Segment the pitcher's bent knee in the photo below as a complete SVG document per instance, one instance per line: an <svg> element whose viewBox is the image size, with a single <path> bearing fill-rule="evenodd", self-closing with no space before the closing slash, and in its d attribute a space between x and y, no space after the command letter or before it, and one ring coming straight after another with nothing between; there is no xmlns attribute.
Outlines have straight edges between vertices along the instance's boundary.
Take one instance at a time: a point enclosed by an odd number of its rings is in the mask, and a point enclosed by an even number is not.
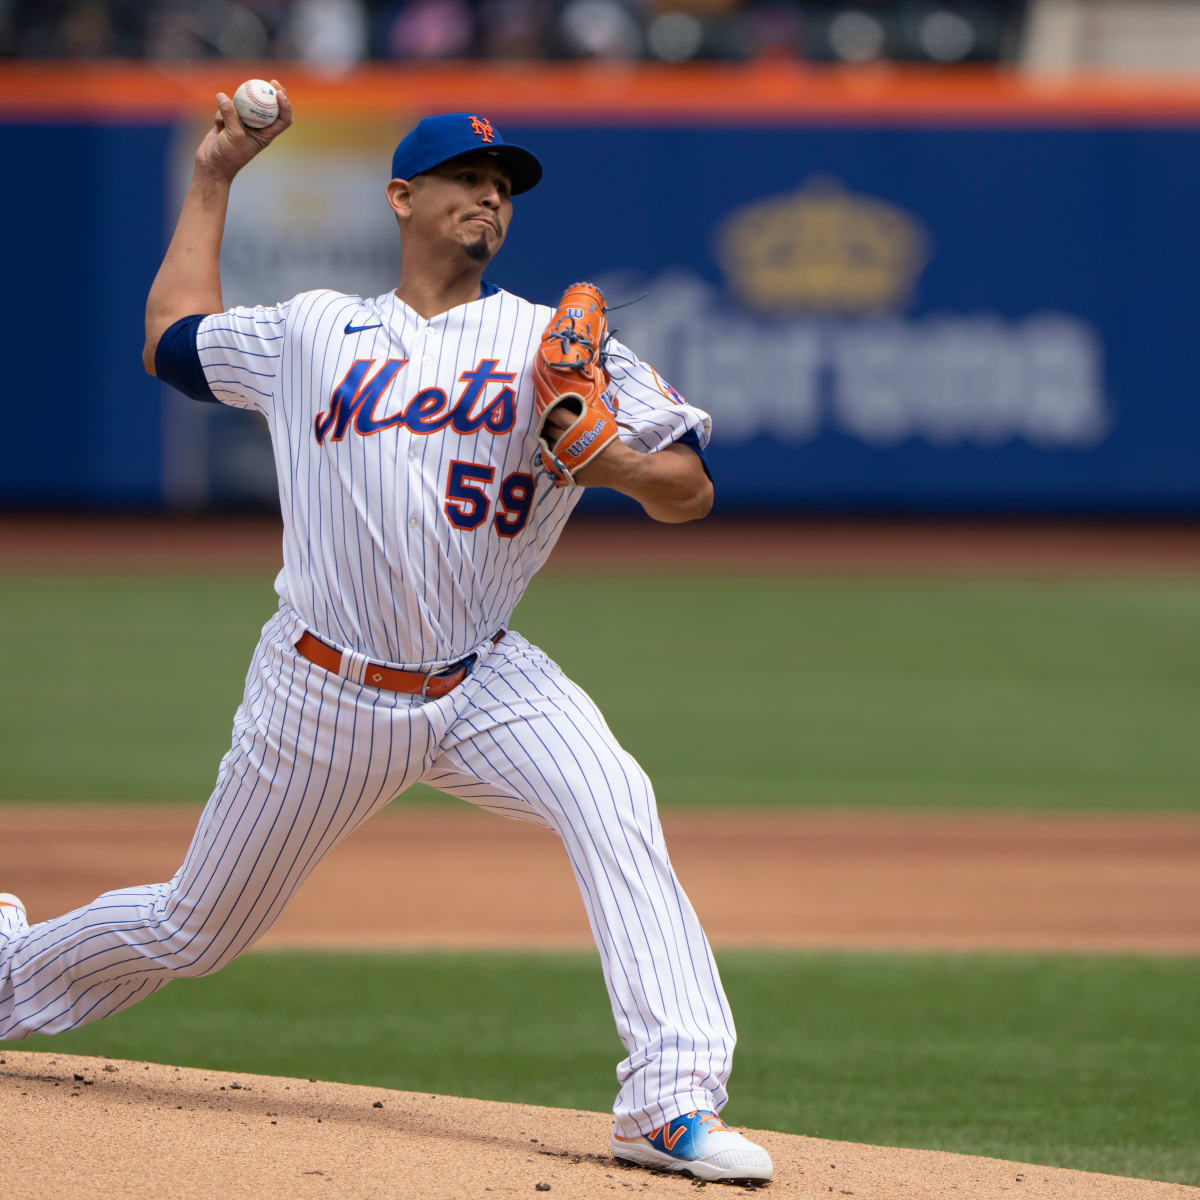
<svg viewBox="0 0 1200 1200"><path fill-rule="evenodd" d="M228 912L217 912L212 905L188 901L169 890L157 901L154 914L142 933L151 939L142 943L140 949L159 968L174 977L193 978L214 974L234 960L240 953L238 933L239 921L233 920Z"/></svg>

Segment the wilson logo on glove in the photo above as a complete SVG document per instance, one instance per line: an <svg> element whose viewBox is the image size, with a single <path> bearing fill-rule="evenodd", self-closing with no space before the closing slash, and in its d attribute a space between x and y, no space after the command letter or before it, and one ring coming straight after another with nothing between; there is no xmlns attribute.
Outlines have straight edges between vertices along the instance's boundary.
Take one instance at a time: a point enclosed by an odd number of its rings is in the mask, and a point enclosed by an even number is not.
<svg viewBox="0 0 1200 1200"><path fill-rule="evenodd" d="M602 419L594 428L588 431L567 447L567 454L577 457L599 437L605 428L607 423Z"/></svg>

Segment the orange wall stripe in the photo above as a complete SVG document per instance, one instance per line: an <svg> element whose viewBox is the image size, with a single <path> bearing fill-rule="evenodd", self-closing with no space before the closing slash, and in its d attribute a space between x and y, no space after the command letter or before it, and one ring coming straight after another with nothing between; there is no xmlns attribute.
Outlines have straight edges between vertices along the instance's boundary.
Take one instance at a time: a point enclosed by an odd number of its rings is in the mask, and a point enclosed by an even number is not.
<svg viewBox="0 0 1200 1200"><path fill-rule="evenodd" d="M1200 82L1182 78L1161 80L1123 76L1077 76L1051 81L990 69L927 70L918 68L812 68L786 61L739 65L700 64L682 67L556 64L495 64L404 67L373 65L334 80L282 62L228 62L214 66L163 66L123 63L36 64L11 62L0 67L0 118L26 120L161 121L207 113L217 89L231 93L244 78L275 76L284 83L298 109L338 115L474 110L549 124L628 121L677 123L826 122L908 124L1048 123L1145 124L1200 122Z"/></svg>

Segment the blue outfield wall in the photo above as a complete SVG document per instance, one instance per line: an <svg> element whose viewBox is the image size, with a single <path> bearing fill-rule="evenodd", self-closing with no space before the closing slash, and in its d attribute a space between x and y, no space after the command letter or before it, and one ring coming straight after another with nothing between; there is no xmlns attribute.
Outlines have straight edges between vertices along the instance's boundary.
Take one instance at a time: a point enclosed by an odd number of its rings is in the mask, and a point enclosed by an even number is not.
<svg viewBox="0 0 1200 1200"><path fill-rule="evenodd" d="M504 136L533 148L546 162L546 183L518 200L509 240L489 275L500 286L548 302L574 278L598 278L615 304L649 294L611 317L623 341L656 366L666 381L715 417L710 457L723 510L1200 514L1200 367L1196 349L1200 240L1195 233L1195 197L1200 194L1200 127L934 126L542 127L503 122ZM0 192L0 210L10 237L12 311L3 346L24 437L4 454L0 502L66 506L269 503L275 487L260 425L242 412L199 412L143 376L140 359L143 301L168 235L198 131L193 125L0 124L0 154L21 166L17 185ZM225 265L227 303L268 302L316 285L378 294L394 284L398 247L381 193L395 129L333 151L327 136L289 134L237 181Z"/></svg>
<svg viewBox="0 0 1200 1200"><path fill-rule="evenodd" d="M7 444L0 469L0 503L43 506L156 505L162 502L162 415L157 384L146 378L140 364L145 296L165 246L164 161L172 131L168 126L50 125L0 124L0 158L13 170L0 194L0 227L6 230L5 253L9 312L4 325L2 351L9 383L8 408L22 435Z"/></svg>

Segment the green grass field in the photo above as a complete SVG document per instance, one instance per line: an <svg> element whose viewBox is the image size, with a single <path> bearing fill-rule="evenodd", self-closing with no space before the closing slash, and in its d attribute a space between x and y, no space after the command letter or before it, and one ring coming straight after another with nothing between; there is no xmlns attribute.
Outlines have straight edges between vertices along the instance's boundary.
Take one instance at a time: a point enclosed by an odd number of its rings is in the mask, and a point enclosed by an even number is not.
<svg viewBox="0 0 1200 1200"><path fill-rule="evenodd" d="M934 1148L1200 1185L1196 1115L1200 1110L1200 961L1125 958L727 953L720 961L741 1034L727 1117L740 1124L866 1143ZM213 978L176 983L127 1012L74 1033L19 1042L14 1048L106 1055L254 1073L323 1078L429 1092L607 1110L615 1090L613 1069L621 1054L594 956L487 954L318 955L267 953L247 956Z"/></svg>
<svg viewBox="0 0 1200 1200"><path fill-rule="evenodd" d="M1200 581L844 581L687 575L669 579L547 577L536 582L513 623L553 655L594 695L618 735L650 771L663 805L847 805L1013 809L1200 810L1200 740L1194 736L1200 692ZM202 801L210 791L258 629L275 607L268 572L118 576L8 572L0 582L6 685L0 699L6 761L0 801Z"/></svg>

